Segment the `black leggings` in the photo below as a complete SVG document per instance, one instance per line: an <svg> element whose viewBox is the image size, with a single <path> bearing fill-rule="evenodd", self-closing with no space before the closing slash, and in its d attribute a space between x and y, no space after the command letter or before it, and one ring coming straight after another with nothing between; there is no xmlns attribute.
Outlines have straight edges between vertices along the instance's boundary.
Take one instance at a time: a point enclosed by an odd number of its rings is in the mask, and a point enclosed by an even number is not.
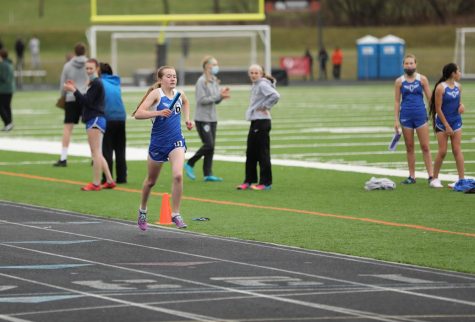
<svg viewBox="0 0 475 322"><path fill-rule="evenodd" d="M209 122L195 121L196 128L203 144L193 157L190 158L187 163L193 167L198 160L202 157L204 157L203 166L203 172L204 176L212 176L212 165L214 153L217 126L217 122Z"/></svg>
<svg viewBox="0 0 475 322"><path fill-rule="evenodd" d="M13 94L9 93L11 94L0 94L0 116L5 126L11 123L13 123L12 122L11 102Z"/></svg>
<svg viewBox="0 0 475 322"><path fill-rule="evenodd" d="M108 120L106 130L103 140L102 149L103 155L107 162L110 170L111 174L113 173L113 154L115 154L116 168L116 183L126 183L127 181L126 149L126 121L114 121ZM103 174L103 181L105 181L105 177Z"/></svg>
<svg viewBox="0 0 475 322"><path fill-rule="evenodd" d="M257 165L259 162L260 174L259 184L268 185L272 185L272 176L270 150L270 143L271 119L265 119L263 120L255 120L251 122L247 140L246 160L245 175L246 175L245 182L250 184L258 182L257 169Z"/></svg>

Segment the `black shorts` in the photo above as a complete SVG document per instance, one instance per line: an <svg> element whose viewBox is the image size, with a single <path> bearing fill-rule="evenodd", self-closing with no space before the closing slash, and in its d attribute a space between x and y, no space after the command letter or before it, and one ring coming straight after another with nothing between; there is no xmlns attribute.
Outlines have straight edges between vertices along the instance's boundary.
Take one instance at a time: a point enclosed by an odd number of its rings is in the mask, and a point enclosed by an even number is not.
<svg viewBox="0 0 475 322"><path fill-rule="evenodd" d="M81 106L75 101L71 101L73 102L66 102L65 107L65 115L64 122L65 124L70 123L78 124L81 116L82 110Z"/></svg>

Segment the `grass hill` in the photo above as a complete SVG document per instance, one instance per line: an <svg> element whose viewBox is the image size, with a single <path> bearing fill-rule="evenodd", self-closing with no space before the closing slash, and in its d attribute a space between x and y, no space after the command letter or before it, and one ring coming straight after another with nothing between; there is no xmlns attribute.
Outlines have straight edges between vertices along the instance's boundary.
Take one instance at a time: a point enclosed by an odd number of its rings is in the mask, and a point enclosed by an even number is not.
<svg viewBox="0 0 475 322"><path fill-rule="evenodd" d="M44 1L43 15L40 16L39 1L23 0L3 0L3 8L0 12L0 37L13 59L14 55L13 46L16 38L20 37L27 40L35 34L41 41L41 52L43 68L48 72L47 82L53 84L57 82L58 78L65 56L78 41L86 41L85 31L91 24L89 20L90 11L89 0L75 1L51 0ZM421 72L432 78L438 77L442 66L453 59L453 50L455 42L455 26L394 27L388 27L341 28L333 27L324 29L323 36L325 46L330 50L335 46L342 47L345 55L342 73L342 79L356 79L356 69L357 57L355 40L368 34L378 37L393 34L406 40L406 52L415 53L418 58L418 67ZM274 66L278 66L279 57L286 55L302 55L308 46L315 56L317 49L317 29L313 27L302 27L290 29L289 27L272 27L272 58ZM27 69L29 62L29 56L27 51L26 56Z"/></svg>

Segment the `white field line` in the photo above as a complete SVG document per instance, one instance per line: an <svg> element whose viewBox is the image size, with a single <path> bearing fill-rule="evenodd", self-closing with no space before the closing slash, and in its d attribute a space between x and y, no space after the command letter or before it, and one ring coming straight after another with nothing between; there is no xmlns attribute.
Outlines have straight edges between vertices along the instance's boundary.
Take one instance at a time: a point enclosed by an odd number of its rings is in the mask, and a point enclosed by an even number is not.
<svg viewBox="0 0 475 322"><path fill-rule="evenodd" d="M308 168L349 172L363 173L375 175L405 177L407 176L407 170L389 169L385 168L343 164L328 163L308 161L273 159L272 164L277 165ZM0 138L0 150L52 154L59 155L61 148L61 142L56 142L27 139L8 138ZM71 143L69 150L69 155L73 156L90 157L90 152L89 145L84 143ZM147 148L139 148L127 147L127 159L131 161L145 161L147 158ZM214 155L215 160L220 161L245 163L245 156L236 156ZM439 179L453 182L458 180L458 176L440 174ZM416 171L417 178L427 178L427 173ZM188 151L186 155L187 158L191 157L195 151Z"/></svg>

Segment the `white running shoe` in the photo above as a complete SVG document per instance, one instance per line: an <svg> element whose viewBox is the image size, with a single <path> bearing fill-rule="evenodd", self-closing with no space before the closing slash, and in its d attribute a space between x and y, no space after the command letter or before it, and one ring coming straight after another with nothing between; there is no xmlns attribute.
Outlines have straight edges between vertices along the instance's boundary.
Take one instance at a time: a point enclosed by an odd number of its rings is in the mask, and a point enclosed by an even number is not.
<svg viewBox="0 0 475 322"><path fill-rule="evenodd" d="M430 183L429 186L433 188L443 188L443 186L441 182L438 178L433 179Z"/></svg>
<svg viewBox="0 0 475 322"><path fill-rule="evenodd" d="M453 189L457 182L458 181L448 184L448 187L451 189Z"/></svg>

